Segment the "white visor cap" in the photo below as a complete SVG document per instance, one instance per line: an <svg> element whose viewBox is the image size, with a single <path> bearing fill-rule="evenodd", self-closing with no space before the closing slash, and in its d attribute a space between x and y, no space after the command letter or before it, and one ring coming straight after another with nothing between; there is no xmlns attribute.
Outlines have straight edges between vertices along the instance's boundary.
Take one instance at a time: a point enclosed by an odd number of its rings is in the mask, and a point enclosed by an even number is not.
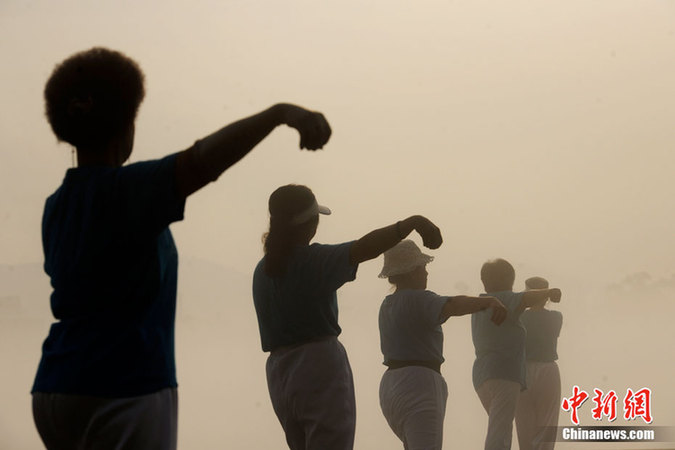
<svg viewBox="0 0 675 450"><path fill-rule="evenodd" d="M294 225L299 225L304 223L308 221L318 214L329 215L331 214L331 210L328 207L320 205L315 201L306 209L296 214L291 218L290 223Z"/></svg>

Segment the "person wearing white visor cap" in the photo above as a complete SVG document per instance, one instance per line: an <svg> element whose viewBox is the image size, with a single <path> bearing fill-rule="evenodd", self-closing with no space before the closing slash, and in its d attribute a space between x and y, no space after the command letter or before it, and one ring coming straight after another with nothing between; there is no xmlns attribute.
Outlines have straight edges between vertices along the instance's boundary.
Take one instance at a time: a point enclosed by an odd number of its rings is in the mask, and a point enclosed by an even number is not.
<svg viewBox="0 0 675 450"><path fill-rule="evenodd" d="M265 255L256 267L253 278L253 297L260 330L262 350L270 353L266 365L267 381L273 408L284 430L288 446L293 449L351 450L354 444L355 422L355 402L353 378L346 351L337 338L342 333L338 321L337 289L345 283L355 279L359 263L373 259L398 243L413 231L419 233L428 248L437 248L442 244L441 230L423 216L412 216L388 226L377 229L356 240L334 245L311 243L317 229L320 214L330 214L330 209L320 205L309 187L298 185L285 185L274 191L269 198L270 227L264 238Z"/></svg>
<svg viewBox="0 0 675 450"><path fill-rule="evenodd" d="M404 449L442 449L443 426L448 390L440 369L443 362L443 334L441 326L449 317L465 315L491 308L493 322L500 325L506 317L506 307L495 297L441 296L427 289L427 274L426 267L434 258L423 253L412 240L406 239L384 253L384 265L379 277L388 279L395 287L395 292L384 299L380 308L379 321L381 349L387 369L382 377L379 392L381 409L391 428L404 444Z"/></svg>

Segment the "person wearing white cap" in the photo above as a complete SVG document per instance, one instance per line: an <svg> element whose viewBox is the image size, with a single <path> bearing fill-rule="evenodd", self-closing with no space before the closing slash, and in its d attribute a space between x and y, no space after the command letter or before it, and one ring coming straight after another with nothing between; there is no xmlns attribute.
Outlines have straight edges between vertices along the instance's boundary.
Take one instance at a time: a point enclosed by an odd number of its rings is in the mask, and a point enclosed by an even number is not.
<svg viewBox="0 0 675 450"><path fill-rule="evenodd" d="M526 330L526 373L527 389L521 392L517 402L515 420L520 450L553 450L555 443L555 430L557 426L560 409L561 384L559 368L556 362L558 358L557 349L557 341L562 327L563 317L560 311L545 309L548 299L544 299L522 313L521 320ZM549 287L548 281L541 277L532 277L525 280L526 290L545 289Z"/></svg>
<svg viewBox="0 0 675 450"><path fill-rule="evenodd" d="M443 424L448 393L446 383L439 370L443 361L443 334L441 326L449 317L469 314L486 309L491 309L493 323L500 324L506 317L506 308L495 297L442 296L428 290L426 265L435 258L421 252L417 245L411 240L406 239L384 253L384 265L379 277L388 279L396 288L395 292L384 299L379 312L379 321L381 348L387 369L383 375L379 392L381 409L392 430L402 441L406 450L441 449L443 436Z"/></svg>
<svg viewBox="0 0 675 450"><path fill-rule="evenodd" d="M421 235L427 247L438 248L442 242L440 231L432 222L421 216L413 216L369 233L358 240L335 245L309 244L316 232L320 214L330 214L330 209L319 205L310 188L298 185L286 185L275 190L269 198L270 228L264 239L265 255L255 269L253 279L253 295L263 351L270 352L266 365L267 380L272 405L285 433L287 444L292 449L351 450L354 444L355 424L355 400L352 374L345 349L337 338L342 331L338 323L337 289L355 278L359 263L375 258L399 242L414 230Z"/></svg>

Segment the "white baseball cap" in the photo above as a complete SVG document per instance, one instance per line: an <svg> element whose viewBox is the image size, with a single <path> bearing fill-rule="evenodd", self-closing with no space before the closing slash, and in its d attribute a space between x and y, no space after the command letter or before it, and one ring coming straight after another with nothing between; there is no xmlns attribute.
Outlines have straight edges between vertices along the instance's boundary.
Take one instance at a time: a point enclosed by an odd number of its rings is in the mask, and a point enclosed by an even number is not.
<svg viewBox="0 0 675 450"><path fill-rule="evenodd" d="M290 219L290 223L294 225L298 225L304 223L308 221L318 214L329 215L331 214L331 210L327 207L322 205L319 205L316 200L312 203L309 207L302 211L296 214Z"/></svg>

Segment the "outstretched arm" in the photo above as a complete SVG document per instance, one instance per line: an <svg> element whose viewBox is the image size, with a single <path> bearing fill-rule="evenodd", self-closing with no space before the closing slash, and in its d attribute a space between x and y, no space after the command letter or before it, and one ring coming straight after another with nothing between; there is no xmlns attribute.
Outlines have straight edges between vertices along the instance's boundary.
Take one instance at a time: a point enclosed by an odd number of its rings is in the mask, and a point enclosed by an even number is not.
<svg viewBox="0 0 675 450"><path fill-rule="evenodd" d="M200 140L192 147L178 154L176 165L176 184L179 195L187 197L218 177L226 170L241 159L266 137L277 126L284 124L296 129L300 135L300 148L314 150L322 148L331 136L331 130L329 124L321 113L310 111L298 106L287 104L277 104L257 114L235 122Z"/></svg>
<svg viewBox="0 0 675 450"><path fill-rule="evenodd" d="M467 314L471 314L485 309L492 308L492 314L491 319L495 324L499 325L507 318L507 309L497 298L487 296L483 297L455 296L449 299L442 308L440 315L440 319L441 323L445 322L450 316L459 316Z"/></svg>
<svg viewBox="0 0 675 450"><path fill-rule="evenodd" d="M353 265L375 258L387 250L393 247L406 237L413 231L419 233L423 240L425 246L432 249L438 248L442 242L442 237L439 228L426 218L422 216L416 215L396 223L370 232L354 243L350 248L350 263Z"/></svg>
<svg viewBox="0 0 675 450"><path fill-rule="evenodd" d="M553 302L560 302L561 298L561 290L557 288L552 288L550 289L535 289L529 290L524 292L521 303L520 308L524 310L525 309L546 301L548 298Z"/></svg>

